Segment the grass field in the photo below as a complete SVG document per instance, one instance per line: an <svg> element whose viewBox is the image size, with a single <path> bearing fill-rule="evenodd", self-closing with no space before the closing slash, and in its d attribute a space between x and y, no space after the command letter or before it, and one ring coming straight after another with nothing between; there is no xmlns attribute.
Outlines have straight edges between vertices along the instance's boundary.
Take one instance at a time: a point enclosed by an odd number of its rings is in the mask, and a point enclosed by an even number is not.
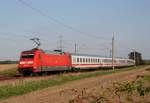
<svg viewBox="0 0 150 103"><path fill-rule="evenodd" d="M0 64L0 72L8 70L13 70L11 69L17 68L17 64Z"/></svg>
<svg viewBox="0 0 150 103"><path fill-rule="evenodd" d="M37 81L28 82L24 82L21 80L20 79L20 83L15 85L10 85L0 86L0 98L1 100L5 98L7 98L11 96L15 96L20 95L34 91L49 87L62 84L67 83L67 82L81 79L86 78L99 76L104 75L110 74L117 73L121 72L126 71L142 68L144 67L139 66L141 67L133 67L121 69L117 69L113 71L114 70L104 71L100 71L88 73L82 73L78 75L73 75L69 74L65 75L63 74L59 75L52 79L41 80Z"/></svg>
<svg viewBox="0 0 150 103"><path fill-rule="evenodd" d="M0 64L0 76L12 76L16 75L17 69L17 64Z"/></svg>

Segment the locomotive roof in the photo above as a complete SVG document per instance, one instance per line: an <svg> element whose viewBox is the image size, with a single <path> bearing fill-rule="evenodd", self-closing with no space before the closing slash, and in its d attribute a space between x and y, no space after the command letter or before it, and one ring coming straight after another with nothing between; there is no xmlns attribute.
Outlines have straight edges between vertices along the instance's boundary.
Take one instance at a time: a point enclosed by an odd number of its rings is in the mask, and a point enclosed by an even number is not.
<svg viewBox="0 0 150 103"><path fill-rule="evenodd" d="M59 50L45 50L34 48L30 50L23 51L23 53L31 53L37 51L41 51L47 54L61 54L65 53Z"/></svg>
<svg viewBox="0 0 150 103"><path fill-rule="evenodd" d="M64 54L64 52L58 51L45 50L43 50L41 51L47 54Z"/></svg>

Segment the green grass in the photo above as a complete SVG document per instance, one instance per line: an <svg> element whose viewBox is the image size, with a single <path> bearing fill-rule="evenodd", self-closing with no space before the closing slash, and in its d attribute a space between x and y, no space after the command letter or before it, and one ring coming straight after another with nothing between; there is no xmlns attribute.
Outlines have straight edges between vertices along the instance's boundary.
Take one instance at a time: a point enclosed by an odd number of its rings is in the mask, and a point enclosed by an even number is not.
<svg viewBox="0 0 150 103"><path fill-rule="evenodd" d="M69 75L71 74L66 75L62 74L57 76L53 79L43 80L38 81L26 82L20 82L20 84L18 85L14 85L0 86L0 100L8 98L8 97L21 95L34 91L43 89L44 88L50 87L52 86L59 85L72 81L81 79L86 78L99 76L104 75L110 74L117 73L130 70L142 68L143 67L139 67L135 68L136 67L132 67L128 68L120 69L106 71L100 71L88 73L82 73L78 75Z"/></svg>

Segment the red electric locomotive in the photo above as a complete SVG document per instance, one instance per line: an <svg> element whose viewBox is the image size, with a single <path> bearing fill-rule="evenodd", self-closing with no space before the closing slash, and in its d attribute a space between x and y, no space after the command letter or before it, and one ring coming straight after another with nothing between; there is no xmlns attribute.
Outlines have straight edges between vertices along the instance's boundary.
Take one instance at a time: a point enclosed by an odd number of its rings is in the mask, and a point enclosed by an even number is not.
<svg viewBox="0 0 150 103"><path fill-rule="evenodd" d="M64 52L54 51L49 51L45 50L45 51L38 49L32 49L34 50L23 51L21 54L19 63L18 68L18 70L21 74L25 75L29 75L31 73L40 73L48 71L57 71L70 70L71 68L71 58L69 54Z"/></svg>

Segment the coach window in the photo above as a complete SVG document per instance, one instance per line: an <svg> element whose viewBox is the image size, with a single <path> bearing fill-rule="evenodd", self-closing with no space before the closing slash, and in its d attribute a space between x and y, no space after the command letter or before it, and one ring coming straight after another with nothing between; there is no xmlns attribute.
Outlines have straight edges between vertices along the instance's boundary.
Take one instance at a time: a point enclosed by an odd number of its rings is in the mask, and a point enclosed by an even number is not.
<svg viewBox="0 0 150 103"><path fill-rule="evenodd" d="M107 59L103 59L103 62L106 63L107 63Z"/></svg>
<svg viewBox="0 0 150 103"><path fill-rule="evenodd" d="M112 63L112 60L109 60L109 63ZM115 61L114 63L116 63Z"/></svg>
<svg viewBox="0 0 150 103"><path fill-rule="evenodd" d="M96 59L93 60L95 64L96 60Z"/></svg>
<svg viewBox="0 0 150 103"><path fill-rule="evenodd" d="M77 58L77 62L79 63L79 58Z"/></svg>
<svg viewBox="0 0 150 103"><path fill-rule="evenodd" d="M96 59L96 63L98 63L98 59Z"/></svg>
<svg viewBox="0 0 150 103"><path fill-rule="evenodd" d="M90 58L88 58L88 62L90 63Z"/></svg>
<svg viewBox="0 0 150 103"><path fill-rule="evenodd" d="M100 58L99 61L100 65L102 62L102 60Z"/></svg>
<svg viewBox="0 0 150 103"><path fill-rule="evenodd" d="M83 63L85 63L85 58L83 58Z"/></svg>
<svg viewBox="0 0 150 103"><path fill-rule="evenodd" d="M114 63L117 63L117 60L114 60ZM112 61L111 60L111 62L112 62Z"/></svg>
<svg viewBox="0 0 150 103"><path fill-rule="evenodd" d="M80 58L80 62L82 63L82 58Z"/></svg>
<svg viewBox="0 0 150 103"><path fill-rule="evenodd" d="M88 60L86 57L86 62L87 64Z"/></svg>
<svg viewBox="0 0 150 103"><path fill-rule="evenodd" d="M95 63L95 59L93 59L93 63Z"/></svg>
<svg viewBox="0 0 150 103"><path fill-rule="evenodd" d="M100 59L98 59L98 63L100 63Z"/></svg>

